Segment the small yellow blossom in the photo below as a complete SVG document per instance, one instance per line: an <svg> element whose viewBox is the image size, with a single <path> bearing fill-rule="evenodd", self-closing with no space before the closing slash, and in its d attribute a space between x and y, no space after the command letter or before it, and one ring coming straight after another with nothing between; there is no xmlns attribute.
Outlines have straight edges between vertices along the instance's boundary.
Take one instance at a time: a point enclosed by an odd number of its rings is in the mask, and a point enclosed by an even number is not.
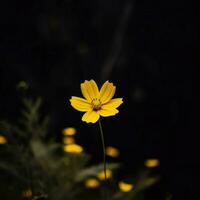
<svg viewBox="0 0 200 200"><path fill-rule="evenodd" d="M145 160L144 165L149 168L153 168L158 166L160 163L160 161L159 160L154 158L155 159L149 159Z"/></svg>
<svg viewBox="0 0 200 200"><path fill-rule="evenodd" d="M64 151L68 153L79 153L83 152L83 147L77 144L68 144L70 145L65 145L63 148Z"/></svg>
<svg viewBox="0 0 200 200"><path fill-rule="evenodd" d="M123 192L127 192L131 191L134 187L134 185L132 184L127 183L123 181L121 181L118 183L119 189Z"/></svg>
<svg viewBox="0 0 200 200"><path fill-rule="evenodd" d="M70 144L74 144L75 143L75 139L72 137L64 137L63 139L63 143L66 145Z"/></svg>
<svg viewBox="0 0 200 200"><path fill-rule="evenodd" d="M7 140L4 136L0 135L0 145L8 143L7 142Z"/></svg>
<svg viewBox="0 0 200 200"><path fill-rule="evenodd" d="M85 181L85 186L88 188L95 188L99 187L100 184L98 180L94 178L90 178L86 180Z"/></svg>
<svg viewBox="0 0 200 200"><path fill-rule="evenodd" d="M105 170L101 171L97 174L98 179L101 180L105 180L105 175L104 171ZM106 169L106 178L108 179L112 177L113 175L113 174L112 170L108 169Z"/></svg>
<svg viewBox="0 0 200 200"><path fill-rule="evenodd" d="M63 129L62 133L63 131L63 135L70 136L72 136L76 134L76 129L72 127L68 127L64 129Z"/></svg>
<svg viewBox="0 0 200 200"><path fill-rule="evenodd" d="M106 147L106 155L112 157L118 157L119 155L119 150L117 148L109 146L110 147Z"/></svg>
<svg viewBox="0 0 200 200"><path fill-rule="evenodd" d="M88 123L95 123L99 120L100 116L105 117L116 115L119 111L116 109L123 103L122 98L118 98L112 99L115 93L116 89L116 88L113 84L108 81L105 82L99 91L98 87L95 81L93 80L88 81L86 80L85 82L81 84L81 88L82 94L84 98L73 96L70 100L72 107L79 111L83 112L87 112L82 116L82 121L84 121Z"/></svg>
<svg viewBox="0 0 200 200"><path fill-rule="evenodd" d="M32 190L30 189L28 189L24 191L23 190L22 195L23 197L28 198L32 197L33 193L32 195Z"/></svg>

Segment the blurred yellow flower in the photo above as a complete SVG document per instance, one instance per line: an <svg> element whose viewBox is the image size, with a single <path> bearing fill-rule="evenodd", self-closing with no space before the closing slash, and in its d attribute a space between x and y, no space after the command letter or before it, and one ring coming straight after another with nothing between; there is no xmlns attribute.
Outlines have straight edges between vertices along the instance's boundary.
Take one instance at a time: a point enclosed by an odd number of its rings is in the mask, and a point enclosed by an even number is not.
<svg viewBox="0 0 200 200"><path fill-rule="evenodd" d="M127 183L123 181L121 181L118 183L119 189L123 192L127 192L131 191L134 187L134 185L132 184Z"/></svg>
<svg viewBox="0 0 200 200"><path fill-rule="evenodd" d="M117 148L110 146L108 147L106 147L106 155L112 157L118 157L119 155L119 150Z"/></svg>
<svg viewBox="0 0 200 200"><path fill-rule="evenodd" d="M23 190L22 195L23 197L28 198L32 197L33 193L32 195L32 190L30 189L28 189L24 191Z"/></svg>
<svg viewBox="0 0 200 200"><path fill-rule="evenodd" d="M7 142L7 140L4 136L0 135L0 145L8 143Z"/></svg>
<svg viewBox="0 0 200 200"><path fill-rule="evenodd" d="M72 137L64 137L63 139L63 143L66 145L75 143L75 139Z"/></svg>
<svg viewBox="0 0 200 200"><path fill-rule="evenodd" d="M99 187L100 184L98 180L94 178L90 178L86 180L85 181L85 186L88 188L95 188Z"/></svg>
<svg viewBox="0 0 200 200"><path fill-rule="evenodd" d="M83 112L87 112L82 116L82 121L84 121L88 123L96 123L100 117L100 116L105 117L116 115L119 111L116 109L123 103L122 98L118 98L112 99L115 93L116 89L116 88L113 84L108 81L105 82L99 91L98 87L95 81L93 80L88 81L86 80L85 82L81 84L81 90L84 97L84 98L73 96L70 100L72 107L79 111Z"/></svg>
<svg viewBox="0 0 200 200"><path fill-rule="evenodd" d="M79 153L83 152L83 147L77 144L68 144L70 145L65 145L63 148L64 151L68 153Z"/></svg>
<svg viewBox="0 0 200 200"><path fill-rule="evenodd" d="M145 160L144 165L149 168L153 168L158 166L160 163L160 161L159 160L154 158L155 159L149 159Z"/></svg>
<svg viewBox="0 0 200 200"><path fill-rule="evenodd" d="M100 171L97 175L98 179L101 180L105 180L105 174L103 169L102 171ZM113 175L113 174L112 170L108 169L106 169L106 178L108 179L112 177Z"/></svg>
<svg viewBox="0 0 200 200"><path fill-rule="evenodd" d="M72 127L68 127L64 129L63 129L62 133L63 131L63 135L70 136L72 136L76 134L76 129Z"/></svg>

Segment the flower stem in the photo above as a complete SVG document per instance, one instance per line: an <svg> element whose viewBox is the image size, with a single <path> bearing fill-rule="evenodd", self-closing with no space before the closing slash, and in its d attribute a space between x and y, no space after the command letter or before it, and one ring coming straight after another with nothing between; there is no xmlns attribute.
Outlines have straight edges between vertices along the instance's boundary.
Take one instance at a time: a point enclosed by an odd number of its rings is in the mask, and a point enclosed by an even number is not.
<svg viewBox="0 0 200 200"><path fill-rule="evenodd" d="M105 182L107 180L106 169L106 158L105 143L104 136L102 127L100 119L98 120L99 124L100 131L102 143L103 153L103 158L104 170Z"/></svg>

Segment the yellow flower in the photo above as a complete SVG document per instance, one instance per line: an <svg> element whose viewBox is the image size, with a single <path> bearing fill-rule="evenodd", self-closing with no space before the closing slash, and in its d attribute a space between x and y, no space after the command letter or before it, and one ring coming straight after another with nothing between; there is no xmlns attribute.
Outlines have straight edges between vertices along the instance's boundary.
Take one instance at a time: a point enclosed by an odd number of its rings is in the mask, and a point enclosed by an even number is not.
<svg viewBox="0 0 200 200"><path fill-rule="evenodd" d="M76 129L72 127L68 127L64 129L63 129L62 133L64 134L62 135L71 136L72 136L76 134Z"/></svg>
<svg viewBox="0 0 200 200"><path fill-rule="evenodd" d="M123 181L121 181L118 183L119 189L123 192L127 192L131 191L134 187L134 185L132 184L127 183Z"/></svg>
<svg viewBox="0 0 200 200"><path fill-rule="evenodd" d="M88 178L85 182L85 186L88 188L95 188L99 187L100 184L98 180L94 178Z"/></svg>
<svg viewBox="0 0 200 200"><path fill-rule="evenodd" d="M0 146L2 144L6 144L7 142L7 140L4 136L0 135Z"/></svg>
<svg viewBox="0 0 200 200"><path fill-rule="evenodd" d="M64 151L68 153L78 153L76 154L83 152L83 147L77 144L68 144L70 145L65 145L63 148Z"/></svg>
<svg viewBox="0 0 200 200"><path fill-rule="evenodd" d="M105 180L105 176L104 171L105 170L98 172L97 176L99 180ZM112 177L113 175L113 174L112 170L108 169L106 169L106 178L108 179Z"/></svg>
<svg viewBox="0 0 200 200"><path fill-rule="evenodd" d="M70 100L72 107L79 111L83 112L87 112L82 116L82 121L84 121L88 123L94 123L98 121L100 117L100 116L105 117L116 115L119 111L116 109L123 103L122 98L118 98L112 99L115 93L116 89L116 88L113 84L108 81L105 82L99 91L98 87L95 81L93 80L88 81L86 80L85 82L81 84L81 90L84 97L84 98L77 97L73 96Z"/></svg>
<svg viewBox="0 0 200 200"><path fill-rule="evenodd" d="M24 191L23 190L22 195L23 197L28 198L32 197L33 193L32 195L32 190L30 189L28 189Z"/></svg>
<svg viewBox="0 0 200 200"><path fill-rule="evenodd" d="M64 137L63 139L63 143L66 145L73 144L75 143L75 139L72 137Z"/></svg>
<svg viewBox="0 0 200 200"><path fill-rule="evenodd" d="M145 160L144 165L147 167L152 168L157 167L160 163L160 161L158 159L152 158L150 159Z"/></svg>
<svg viewBox="0 0 200 200"><path fill-rule="evenodd" d="M119 155L119 150L117 148L110 146L108 147L106 147L106 155L112 157L118 157Z"/></svg>

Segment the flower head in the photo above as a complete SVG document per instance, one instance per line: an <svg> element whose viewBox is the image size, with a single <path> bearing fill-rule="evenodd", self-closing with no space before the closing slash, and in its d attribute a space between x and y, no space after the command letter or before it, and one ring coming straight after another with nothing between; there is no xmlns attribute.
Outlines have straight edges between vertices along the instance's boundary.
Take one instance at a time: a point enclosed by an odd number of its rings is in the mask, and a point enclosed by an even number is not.
<svg viewBox="0 0 200 200"><path fill-rule="evenodd" d="M75 139L72 137L67 137L69 136L63 138L63 142L65 145L74 144L75 143Z"/></svg>
<svg viewBox="0 0 200 200"><path fill-rule="evenodd" d="M127 192L131 191L134 187L134 185L127 183L123 181L121 181L118 183L119 189L123 192Z"/></svg>
<svg viewBox="0 0 200 200"><path fill-rule="evenodd" d="M161 162L157 159L155 158L151 158L146 160L145 161L144 163L146 167L151 168L157 167L160 163Z"/></svg>
<svg viewBox="0 0 200 200"><path fill-rule="evenodd" d="M95 188L99 187L100 184L98 180L94 178L88 178L85 182L85 186L88 188Z"/></svg>
<svg viewBox="0 0 200 200"><path fill-rule="evenodd" d="M101 180L105 180L105 174L104 170L100 171L99 171L97 175L98 179ZM106 178L108 179L112 177L113 175L113 174L112 170L108 169L106 169Z"/></svg>
<svg viewBox="0 0 200 200"><path fill-rule="evenodd" d="M62 133L63 131L63 135L70 136L72 136L76 134L76 129L72 127L68 127L64 129L63 129Z"/></svg>
<svg viewBox="0 0 200 200"><path fill-rule="evenodd" d="M79 111L83 112L87 112L82 116L82 121L84 121L88 123L94 123L98 121L100 117L100 116L105 117L113 116L120 112L116 109L123 103L122 98L118 98L112 99L115 93L116 89L116 88L113 84L108 81L105 82L99 91L98 87L95 81L93 80L88 81L86 80L85 82L81 84L81 90L84 98L77 97L73 96L70 100L72 107Z"/></svg>
<svg viewBox="0 0 200 200"><path fill-rule="evenodd" d="M72 144L74 143L66 145L63 147L63 150L68 153L71 153L78 154L83 152L83 147L77 144Z"/></svg>
<svg viewBox="0 0 200 200"><path fill-rule="evenodd" d="M0 145L6 144L7 142L7 140L4 136L0 135Z"/></svg>
<svg viewBox="0 0 200 200"><path fill-rule="evenodd" d="M106 155L115 158L113 157L118 157L120 153L118 149L114 147L110 146L106 147Z"/></svg>

